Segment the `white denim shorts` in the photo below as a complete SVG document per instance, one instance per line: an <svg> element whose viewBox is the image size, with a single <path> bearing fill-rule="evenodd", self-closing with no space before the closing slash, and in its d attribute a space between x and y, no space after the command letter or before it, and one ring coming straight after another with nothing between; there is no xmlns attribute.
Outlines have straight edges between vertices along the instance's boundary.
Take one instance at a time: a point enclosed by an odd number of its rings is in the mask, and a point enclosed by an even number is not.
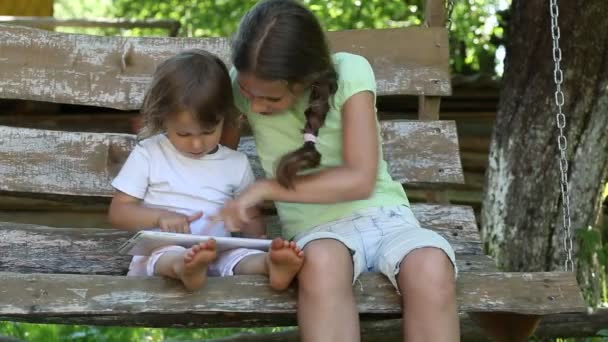
<svg viewBox="0 0 608 342"><path fill-rule="evenodd" d="M402 260L412 251L419 248L430 247L438 248L444 251L453 264L455 274L457 274L454 251L445 238L431 230L422 228L409 207L405 205L400 206L371 208L358 211L352 215L341 219L317 226L309 231L296 235L294 240L300 248L313 241L323 239L334 239L341 242L350 250L353 257L353 284L362 272L380 272L387 276L398 291L396 276L399 272Z"/></svg>
<svg viewBox="0 0 608 342"><path fill-rule="evenodd" d="M263 251L243 248L236 248L218 253L217 258L208 266L208 276L230 276L234 275L234 269L238 263L248 256L256 254L264 253ZM179 246L165 246L155 250L148 256L134 256L129 267L128 276L155 276L155 266L162 255L168 252L184 252L186 248Z"/></svg>

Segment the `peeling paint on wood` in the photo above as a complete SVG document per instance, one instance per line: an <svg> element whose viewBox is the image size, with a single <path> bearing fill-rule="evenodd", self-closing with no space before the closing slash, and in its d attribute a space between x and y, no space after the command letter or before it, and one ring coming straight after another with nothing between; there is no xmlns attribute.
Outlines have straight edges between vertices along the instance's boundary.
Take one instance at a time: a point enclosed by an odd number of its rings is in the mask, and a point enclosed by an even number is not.
<svg viewBox="0 0 608 342"><path fill-rule="evenodd" d="M57 228L26 224L0 222L0 271L27 273L67 273L121 275L126 273L131 257L127 255L120 255L116 253L120 245L134 234L129 232L111 229ZM468 207L415 204L411 208L422 225L440 233L452 244L457 254L457 261L460 270L493 270L491 260L483 255L472 209ZM271 231L279 232L278 218L274 216L270 220Z"/></svg>
<svg viewBox="0 0 608 342"><path fill-rule="evenodd" d="M4 61L0 66L0 98L6 98L89 105L122 109L139 109L145 92L155 67L164 59L182 50L193 48L201 48L216 54L229 65L230 44L228 38L105 37L59 33L6 25L0 25L0 60ZM443 28L415 28L376 30L356 30L327 33L333 51L345 51L363 55L369 60L376 74L378 95L404 94L419 95L449 95L451 90L448 61L447 31ZM400 41L408 44L389 45L386 41Z"/></svg>
<svg viewBox="0 0 608 342"><path fill-rule="evenodd" d="M458 146L458 139L455 124L450 121L433 121L429 122L413 121L382 121L382 128L383 148L384 158L388 164L390 172L393 178L403 183L464 183L464 179ZM407 170L414 167L416 169L415 174L421 181L414 181Z"/></svg>
<svg viewBox="0 0 608 342"><path fill-rule="evenodd" d="M548 315L543 317L538 328L534 333L535 338L542 340L569 337L586 337L593 336L604 327L608 319L608 310L601 309L593 313L573 313ZM361 322L361 342L403 342L402 329L402 319L375 320ZM299 332L297 328L279 332L267 333L241 333L225 338L213 339L208 342L300 342ZM479 326L467 313L460 313L460 332L462 341L489 342L491 341Z"/></svg>
<svg viewBox="0 0 608 342"><path fill-rule="evenodd" d="M0 273L4 285L0 291L0 319L35 321L63 318L63 323L82 324L97 324L100 318L106 322L111 319L114 325L130 325L135 322L145 325L158 325L160 317L166 318L166 325L177 317L191 317L179 323L183 326L226 326L235 323L226 317L236 319L241 317L282 318L288 317L289 324L293 324L295 318L296 296L294 288L282 293L271 291L264 276L242 276L218 278L210 278L206 287L197 292L187 292L179 282L170 279L108 276ZM464 273L457 280L459 309L465 312L512 312L524 314L546 314L562 312L582 312L586 309L574 278L570 273L536 273L529 277L525 274L489 273ZM400 298L383 275L376 273L366 273L361 276L361 286L354 287L359 313L387 318L401 316ZM75 293L72 289L81 289L80 293ZM86 290L85 297L80 296Z"/></svg>
<svg viewBox="0 0 608 342"><path fill-rule="evenodd" d="M120 134L63 132L0 126L0 134L3 138L0 142L0 191L11 192L83 196L111 197L113 193L110 183L135 144L134 135ZM455 124L451 121L419 122L411 121L382 121L382 131L384 142L383 147L389 170L393 178L403 183L464 183L464 178L459 156L458 145ZM248 155L255 173L260 178L263 174L260 163L256 153L253 138L245 137L241 142L239 149Z"/></svg>

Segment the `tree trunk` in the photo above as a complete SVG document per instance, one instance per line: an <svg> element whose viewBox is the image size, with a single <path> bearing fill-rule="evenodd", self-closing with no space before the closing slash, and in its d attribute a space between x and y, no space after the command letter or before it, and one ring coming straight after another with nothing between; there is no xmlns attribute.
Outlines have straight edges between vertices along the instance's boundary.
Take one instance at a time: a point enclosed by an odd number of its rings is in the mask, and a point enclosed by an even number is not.
<svg viewBox="0 0 608 342"><path fill-rule="evenodd" d="M482 213L482 236L488 252L496 257L500 268L507 270L538 271L563 269L564 259L563 238L556 118L556 114L549 6L548 1L513 0L508 32L506 65L491 148ZM595 224L600 212L602 191L608 172L608 34L608 21L604 18L608 10L608 0L570 0L559 2L559 25L561 30L562 66L564 77L565 104L563 110L567 118L566 136L568 140L568 154L573 236L575 231Z"/></svg>

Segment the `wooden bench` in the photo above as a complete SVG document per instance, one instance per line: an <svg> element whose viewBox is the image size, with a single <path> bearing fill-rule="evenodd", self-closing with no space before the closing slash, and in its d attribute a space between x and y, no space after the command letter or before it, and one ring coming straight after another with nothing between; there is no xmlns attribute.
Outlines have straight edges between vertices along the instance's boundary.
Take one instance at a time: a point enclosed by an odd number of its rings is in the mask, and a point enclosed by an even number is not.
<svg viewBox="0 0 608 342"><path fill-rule="evenodd" d="M204 289L195 293L187 293L178 282L160 278L125 277L130 257L116 254L117 247L131 235L123 231L80 227L60 228L3 222L0 226L0 320L72 324L207 327L244 326L278 326L295 324L296 297L294 288L282 294L270 291L266 278L259 276L212 278ZM194 47L208 49L229 63L228 39L220 38L135 38L70 35L0 24L0 98L44 101L132 110L139 108L153 69L163 59L181 50ZM370 61L376 73L379 96L396 95L419 96L419 121L382 120L383 147L392 176L406 185L440 190L443 185L464 182L454 121L438 121L439 98L450 94L448 35L445 29L432 24L443 19L430 14L442 12L442 2L429 0L427 20L431 27L331 32L329 38L333 51L347 51L363 55ZM134 145L134 137L126 134L66 132L0 126L0 193L17 198L37 198L76 206L82 203L107 204L112 194L110 183ZM413 209L421 224L444 235L455 248L460 275L458 281L458 303L462 313L512 313L528 315L543 315L585 311L585 305L573 274L560 272L514 273L499 272L491 259L484 255L473 211L470 207L437 203L413 204ZM354 287L362 320L378 320L400 317L400 300L389 282L379 274L364 274ZM252 138L243 137L239 149L249 156L257 176L262 174ZM273 216L270 226L276 234L280 222ZM435 191L429 198L445 202Z"/></svg>

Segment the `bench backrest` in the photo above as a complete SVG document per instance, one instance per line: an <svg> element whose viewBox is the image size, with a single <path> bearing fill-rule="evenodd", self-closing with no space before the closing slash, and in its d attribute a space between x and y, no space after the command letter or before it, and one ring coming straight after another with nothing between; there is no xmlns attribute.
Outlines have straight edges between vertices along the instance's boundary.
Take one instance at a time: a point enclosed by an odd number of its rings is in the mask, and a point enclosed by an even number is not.
<svg viewBox="0 0 608 342"><path fill-rule="evenodd" d="M163 60L179 51L191 48L205 49L219 56L226 64L230 65L229 38L106 37L57 33L14 26L0 25L0 98L6 98L88 105L128 110L138 110L155 67ZM362 55L370 61L377 77L378 95L429 95L436 96L449 95L451 91L449 75L447 31L443 28L412 28L332 32L328 34L332 50L350 52Z"/></svg>
<svg viewBox="0 0 608 342"><path fill-rule="evenodd" d="M155 67L163 60L181 50L192 48L206 49L218 55L229 65L229 40L225 38L172 38L166 37L148 38L106 37L58 33L14 26L0 25L0 98L43 101L69 104L88 105L134 111L139 108ZM110 181L120 168L134 144L134 136L121 134L63 132L0 126L0 191L36 197L41 194L104 198L112 195ZM375 72L379 95L413 95L421 97L421 108L431 101L438 107L438 97L451 94L449 70L448 32L442 27L413 27L395 29L328 32L330 44L333 51L345 51L362 55L369 60ZM456 129L453 122L383 121L384 151L393 178L407 184L430 184L463 183L464 179L458 151ZM252 139L245 137L238 148L247 153L258 176L262 174ZM432 118L425 109L420 111L420 119Z"/></svg>

